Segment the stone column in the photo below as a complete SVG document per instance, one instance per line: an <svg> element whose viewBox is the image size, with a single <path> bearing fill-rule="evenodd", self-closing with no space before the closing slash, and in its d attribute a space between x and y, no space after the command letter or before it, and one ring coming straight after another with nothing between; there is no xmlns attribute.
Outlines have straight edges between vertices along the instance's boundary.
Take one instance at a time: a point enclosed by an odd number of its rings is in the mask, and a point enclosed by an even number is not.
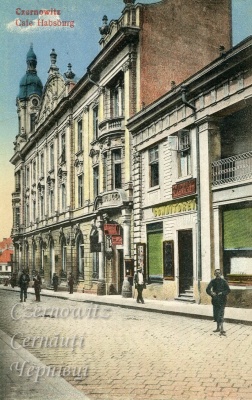
<svg viewBox="0 0 252 400"><path fill-rule="evenodd" d="M130 258L130 252L131 254L130 247L130 238L131 220L131 211L128 209L123 209L122 212L123 233L123 237L124 253L124 258Z"/></svg>
<svg viewBox="0 0 252 400"><path fill-rule="evenodd" d="M98 243L99 241L101 247L101 251L99 253L99 275L97 291L97 295L104 295L106 294L105 275L105 254L104 241L103 222L102 218L99 216L97 220L98 238Z"/></svg>
<svg viewBox="0 0 252 400"><path fill-rule="evenodd" d="M211 275L211 270L214 264L214 248L216 239L214 235L213 207L212 198L212 176L211 165L212 161L219 157L219 142L218 138L219 134L218 122L213 119L206 119L198 124L199 134L199 156L200 178L200 202L201 216L200 214L201 222L201 254L202 276L202 282L208 282Z"/></svg>
<svg viewBox="0 0 252 400"><path fill-rule="evenodd" d="M124 256L124 260L129 259L131 254L130 247L130 241L131 221L131 211L128 209L123 209L122 212L123 233ZM124 263L124 279L122 289L122 297L126 298L127 297L132 297L132 288L128 279L126 275L125 262Z"/></svg>

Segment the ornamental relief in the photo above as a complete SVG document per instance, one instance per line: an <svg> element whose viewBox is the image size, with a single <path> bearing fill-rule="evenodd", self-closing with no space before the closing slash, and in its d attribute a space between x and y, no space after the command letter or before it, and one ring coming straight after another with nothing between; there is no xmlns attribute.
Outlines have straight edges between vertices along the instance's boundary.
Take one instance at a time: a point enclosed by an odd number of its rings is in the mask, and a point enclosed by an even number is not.
<svg viewBox="0 0 252 400"><path fill-rule="evenodd" d="M97 164L99 161L99 156L100 152L99 150L95 150L93 147L90 151L89 155L92 159L92 164Z"/></svg>
<svg viewBox="0 0 252 400"><path fill-rule="evenodd" d="M75 165L77 175L78 175L83 173L83 160L77 159L76 159L74 163L74 167Z"/></svg>
<svg viewBox="0 0 252 400"><path fill-rule="evenodd" d="M67 171L62 169L63 168L59 168L58 171L58 185L61 186L61 185L66 183L67 179Z"/></svg>

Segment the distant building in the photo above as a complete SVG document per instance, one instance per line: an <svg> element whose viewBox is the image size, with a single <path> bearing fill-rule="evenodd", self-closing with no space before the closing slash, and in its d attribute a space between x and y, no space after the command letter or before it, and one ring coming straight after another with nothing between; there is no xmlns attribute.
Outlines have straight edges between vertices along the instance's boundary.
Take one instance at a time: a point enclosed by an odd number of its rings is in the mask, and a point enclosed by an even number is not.
<svg viewBox="0 0 252 400"><path fill-rule="evenodd" d="M57 53L52 49L47 82L43 87L36 71L37 59L32 46L26 55L27 71L21 81L17 102L19 129L15 142L14 154L11 161L15 168L15 187L12 198L14 220L12 234L15 245L15 265L17 269L25 267L32 271L39 270L46 285L50 285L54 271L58 273L63 282L72 271L79 290L98 294L113 293L129 295L135 263L134 254L134 223L138 226L140 215L136 221L133 214L133 200L137 195L132 173L135 169L132 138L127 127L128 119L218 57L220 44L228 50L231 46L231 0L224 0L216 2L189 0L182 2L175 0L164 0L155 4L135 4L134 0L124 0L124 8L119 19L109 22L105 15L101 29L100 51L90 64L84 76L77 80L70 64L67 72L61 74L57 66ZM127 293L122 293L123 281Z"/></svg>
<svg viewBox="0 0 252 400"><path fill-rule="evenodd" d="M4 238L0 243L0 279L3 278L8 277L11 275L13 266L12 263L12 259L14 251L13 250L13 243L11 238Z"/></svg>

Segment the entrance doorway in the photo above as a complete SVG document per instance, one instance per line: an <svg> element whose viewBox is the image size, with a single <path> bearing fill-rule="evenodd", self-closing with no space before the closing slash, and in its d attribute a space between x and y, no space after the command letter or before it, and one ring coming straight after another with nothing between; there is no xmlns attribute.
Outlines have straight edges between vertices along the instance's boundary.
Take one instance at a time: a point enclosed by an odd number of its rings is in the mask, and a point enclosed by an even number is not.
<svg viewBox="0 0 252 400"><path fill-rule="evenodd" d="M179 294L185 293L186 290L191 290L193 283L193 259L192 236L192 230L182 230L178 232L178 244L179 266Z"/></svg>
<svg viewBox="0 0 252 400"><path fill-rule="evenodd" d="M118 250L118 258L117 256L118 263L117 267L118 275L118 294L121 294L122 290L122 288L124 277L124 253L122 249Z"/></svg>

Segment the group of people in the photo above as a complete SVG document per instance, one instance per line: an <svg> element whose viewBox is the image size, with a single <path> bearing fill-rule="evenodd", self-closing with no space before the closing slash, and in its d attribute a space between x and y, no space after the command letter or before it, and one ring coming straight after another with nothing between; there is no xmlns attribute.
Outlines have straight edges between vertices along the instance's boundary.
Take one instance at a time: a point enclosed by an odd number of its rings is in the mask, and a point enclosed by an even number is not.
<svg viewBox="0 0 252 400"><path fill-rule="evenodd" d="M215 277L210 281L206 289L206 293L211 297L213 308L213 315L214 321L218 324L214 332L218 332L222 335L225 335L223 324L224 320L224 312L227 300L227 296L230 292L229 286L227 282L221 275L221 270L216 268L215 273ZM144 304L143 291L146 287L146 283L144 277L143 271L141 267L138 267L134 275L134 283L137 290L137 303L141 303ZM18 283L20 287L20 301L25 302L27 298L27 289L29 285L30 279L29 275L24 269L19 278ZM33 279L34 290L35 292L36 301L40 302L40 294L42 281L38 272ZM68 279L69 293L73 294L74 278L71 272ZM56 273L54 272L52 280L54 291L58 290L59 279Z"/></svg>
<svg viewBox="0 0 252 400"><path fill-rule="evenodd" d="M20 288L20 302L26 302L27 296L27 290L29 286L30 281L30 277L27 271L23 269L21 274L18 280L18 284ZM37 272L33 278L33 285L35 293L35 300L39 302L40 302L40 296L42 281L40 274ZM73 293L74 279L72 273L70 273L69 276L68 280L69 292L71 294ZM59 279L56 273L54 273L53 275L52 282L55 293L58 289L59 281Z"/></svg>
<svg viewBox="0 0 252 400"><path fill-rule="evenodd" d="M27 290L29 286L30 281L30 277L27 271L23 270L18 280L18 284L20 288L20 302L26 302L27 296ZM40 294L42 281L40 276L37 272L33 278L33 286L34 288L36 301L40 302Z"/></svg>
<svg viewBox="0 0 252 400"><path fill-rule="evenodd" d="M214 332L219 332L221 336L226 334L223 327L224 317L224 312L227 300L227 296L230 292L229 286L227 282L221 275L221 270L216 268L214 273L215 277L209 283L206 289L206 293L211 297L213 308L213 315L214 321L218 324ZM135 271L134 280L135 287L137 290L137 303L141 303L144 304L143 295L142 296L143 290L147 287L145 282L142 268L138 267L136 273Z"/></svg>

